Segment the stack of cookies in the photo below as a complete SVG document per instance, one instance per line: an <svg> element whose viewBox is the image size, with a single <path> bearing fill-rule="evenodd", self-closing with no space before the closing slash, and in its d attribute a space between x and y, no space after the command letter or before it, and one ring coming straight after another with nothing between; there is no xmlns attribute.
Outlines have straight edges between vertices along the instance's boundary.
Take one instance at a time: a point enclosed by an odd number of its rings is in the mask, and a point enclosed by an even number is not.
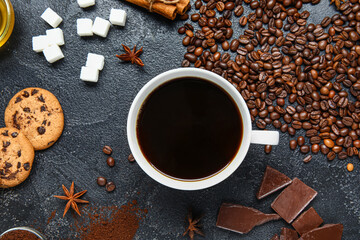
<svg viewBox="0 0 360 240"><path fill-rule="evenodd" d="M2 144L0 155L0 188L6 188L13 187L23 182L29 176L33 163L35 150L43 150L53 145L61 135L64 127L64 117L62 108L56 97L48 91L40 88L26 88L17 93L10 101L5 111L5 123L6 127L0 129L0 144Z"/></svg>

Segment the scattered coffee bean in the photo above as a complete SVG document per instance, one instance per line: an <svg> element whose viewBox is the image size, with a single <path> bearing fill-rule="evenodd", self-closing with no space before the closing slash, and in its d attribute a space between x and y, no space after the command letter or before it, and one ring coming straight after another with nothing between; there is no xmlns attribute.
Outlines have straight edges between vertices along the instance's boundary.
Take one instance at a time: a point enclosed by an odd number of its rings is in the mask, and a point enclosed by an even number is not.
<svg viewBox="0 0 360 240"><path fill-rule="evenodd" d="M108 182L106 185L106 190L107 192L111 192L115 190L116 186L113 182Z"/></svg>
<svg viewBox="0 0 360 240"><path fill-rule="evenodd" d="M304 145L300 147L300 152L305 154L310 152L310 147L308 145Z"/></svg>
<svg viewBox="0 0 360 240"><path fill-rule="evenodd" d="M112 151L112 148L109 146L104 146L103 148L103 152L108 155L111 155Z"/></svg>
<svg viewBox="0 0 360 240"><path fill-rule="evenodd" d="M135 162L136 161L133 155L134 154L130 154L128 157L128 161L131 162Z"/></svg>
<svg viewBox="0 0 360 240"><path fill-rule="evenodd" d="M116 166L115 165L115 161L113 157L108 157L106 163L107 161L107 165L110 167Z"/></svg>
<svg viewBox="0 0 360 240"><path fill-rule="evenodd" d="M100 186L105 186L107 182L106 178L102 177L98 177L97 180L97 184Z"/></svg>
<svg viewBox="0 0 360 240"><path fill-rule="evenodd" d="M270 145L265 145L264 150L265 153L267 154L271 153L272 150L272 146Z"/></svg>
<svg viewBox="0 0 360 240"><path fill-rule="evenodd" d="M295 150L297 146L297 141L295 140L290 140L289 145L290 145L290 149Z"/></svg>
<svg viewBox="0 0 360 240"><path fill-rule="evenodd" d="M312 157L312 155L309 155L307 156L303 159L304 164L305 163L307 163L311 161Z"/></svg>
<svg viewBox="0 0 360 240"><path fill-rule="evenodd" d="M305 138L303 136L299 136L297 139L297 143L299 146L303 146L305 143Z"/></svg>
<svg viewBox="0 0 360 240"><path fill-rule="evenodd" d="M354 167L352 163L348 163L347 165L347 169L350 173L351 172L354 170Z"/></svg>

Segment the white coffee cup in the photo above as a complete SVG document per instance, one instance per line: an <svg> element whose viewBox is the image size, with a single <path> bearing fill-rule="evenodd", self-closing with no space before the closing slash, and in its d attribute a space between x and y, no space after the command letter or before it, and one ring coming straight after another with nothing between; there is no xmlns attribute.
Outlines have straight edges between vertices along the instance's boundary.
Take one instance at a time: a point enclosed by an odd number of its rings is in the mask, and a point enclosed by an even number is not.
<svg viewBox="0 0 360 240"><path fill-rule="evenodd" d="M178 68L163 73L155 77L146 84L139 92L132 103L129 113L127 123L127 135L130 148L133 155L140 167L152 178L162 184L175 189L184 190L197 190L207 188L217 184L229 177L240 165L245 157L249 148L250 143L273 145L277 145L279 141L279 132L275 131L266 131L252 130L250 114L246 103L238 91L226 80L220 76L212 72L196 68ZM225 91L231 96L240 111L243 124L243 137L238 151L232 161L223 169L217 173L206 178L198 180L187 180L172 178L164 174L152 166L141 151L137 137L137 118L142 105L149 95L151 93L161 85L169 81L184 77L194 77L206 80L212 82Z"/></svg>

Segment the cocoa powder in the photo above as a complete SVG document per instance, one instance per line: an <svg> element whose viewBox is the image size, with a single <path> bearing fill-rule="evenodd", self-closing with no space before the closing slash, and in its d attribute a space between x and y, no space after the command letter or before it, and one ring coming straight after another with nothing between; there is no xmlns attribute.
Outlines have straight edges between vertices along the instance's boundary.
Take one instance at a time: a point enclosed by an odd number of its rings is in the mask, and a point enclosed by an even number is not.
<svg viewBox="0 0 360 240"><path fill-rule="evenodd" d="M40 240L37 236L32 233L28 231L22 230L17 230L6 233L4 236L3 235L0 239L1 240L20 240L18 239L25 240Z"/></svg>
<svg viewBox="0 0 360 240"><path fill-rule="evenodd" d="M93 240L97 239L108 240L130 240L134 238L141 221L147 213L147 209L140 209L137 204L136 200L120 207L115 206L103 207L84 207L82 210L82 218L76 220L74 226L77 233L77 237L80 239Z"/></svg>

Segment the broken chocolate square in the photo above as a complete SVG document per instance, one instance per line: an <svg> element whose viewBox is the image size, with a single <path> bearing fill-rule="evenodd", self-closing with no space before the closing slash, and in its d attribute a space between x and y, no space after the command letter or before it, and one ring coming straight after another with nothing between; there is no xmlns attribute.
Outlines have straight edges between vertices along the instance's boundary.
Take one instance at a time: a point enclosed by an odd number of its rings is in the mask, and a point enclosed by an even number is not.
<svg viewBox="0 0 360 240"><path fill-rule="evenodd" d="M298 235L296 231L291 229L286 228L282 228L281 234L280 236L280 240L298 240Z"/></svg>
<svg viewBox="0 0 360 240"><path fill-rule="evenodd" d="M216 226L225 229L240 233L242 234L250 232L254 227L265 223L269 221L276 220L280 219L280 216L276 214L265 214L260 211L253 208L235 204L223 203L220 208L217 220Z"/></svg>
<svg viewBox="0 0 360 240"><path fill-rule="evenodd" d="M322 227L314 229L304 234L303 234L299 240L331 240L341 240L342 236L343 229L343 225L341 224L327 224Z"/></svg>
<svg viewBox="0 0 360 240"><path fill-rule="evenodd" d="M256 196L258 198L256 199L261 199L283 188L288 185L292 182L292 180L284 174L275 169L270 167L271 166L267 166L262 180L260 188Z"/></svg>
<svg viewBox="0 0 360 240"><path fill-rule="evenodd" d="M308 232L313 229L318 227L323 223L323 219L319 216L313 207L311 207L305 212L300 215L292 224L292 225L300 235L302 235L307 232Z"/></svg>
<svg viewBox="0 0 360 240"><path fill-rule="evenodd" d="M302 211L315 197L318 193L316 191L305 184L296 177L291 184L279 194L279 196L272 202L271 206L286 222L291 223Z"/></svg>

